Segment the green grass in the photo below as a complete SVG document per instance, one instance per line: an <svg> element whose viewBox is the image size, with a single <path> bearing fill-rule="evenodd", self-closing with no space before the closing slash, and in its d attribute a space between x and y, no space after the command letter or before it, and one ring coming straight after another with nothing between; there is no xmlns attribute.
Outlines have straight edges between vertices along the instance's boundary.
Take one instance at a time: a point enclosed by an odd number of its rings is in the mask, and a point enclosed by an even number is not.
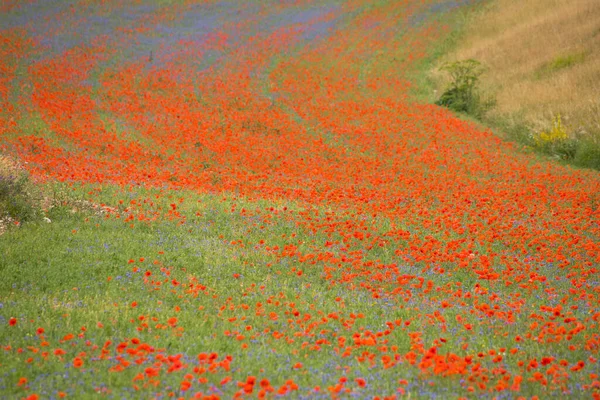
<svg viewBox="0 0 600 400"><path fill-rule="evenodd" d="M534 74L537 79L540 79L558 71L571 67L580 63L584 61L587 54L583 52L579 52L581 53L570 54L562 56L558 56L551 61L541 66Z"/></svg>
<svg viewBox="0 0 600 400"><path fill-rule="evenodd" d="M438 377L418 378L415 369L371 369L368 358L360 362L361 351L352 350L349 357L342 355L345 346L337 347L340 335L351 345L353 332L387 330L384 321L403 321L386 337L401 355L412 349L406 332L424 331L423 342L427 345L443 336L448 341L444 347L459 353L461 345L468 343L470 353L515 345L513 335L499 336L499 332L510 332L503 321L494 318L482 325L475 314L466 320L477 328L469 340L464 334L450 334L465 329L454 317L464 311L452 307L444 312L448 332L442 332L439 325L406 327L405 322L426 320L425 315L440 309L438 301L423 289L413 289L413 299L390 298L374 299L368 292L351 290L343 284L323 277L323 264L300 263L295 257L280 257L265 249L261 239L273 247L296 243L299 253L307 254L331 237L319 232L314 235L293 223L285 214L303 211L303 206L276 201L223 198L219 196L138 188L125 192L106 185L92 201L118 205L121 219L87 211L72 212L71 207L54 207L51 216L53 223L31 222L0 236L1 318L0 342L4 346L0 379L0 391L11 398L23 395L24 389L16 384L21 377L29 377L29 387L44 397L63 391L76 398L91 398L103 390L126 396L144 396L157 391L155 387L132 380L156 362L156 354L181 355L191 367L171 373L160 372L161 390L182 394L178 386L197 363L197 355L204 352L232 355L231 370L205 375L209 383L194 385L194 390L205 390L213 383L229 398L238 388L235 383L250 375L269 378L273 387L281 387L291 377L305 396L312 392L316 381L321 382L322 391L334 386L341 376L365 378L373 384L357 392L363 396L394 392L399 378L411 382L407 389L420 395L442 394L450 400L463 390L458 379ZM434 292L456 290L460 281L467 288L475 283L472 273L458 270L452 275L436 275ZM135 357L116 352L115 345L136 338L157 350L143 358L140 365L134 364ZM125 220L125 216L166 209L177 203L178 218L161 217L151 223ZM500 294L506 302L516 299L518 291L483 283L483 287ZM367 259L384 263L394 262L394 256L383 249L372 249ZM543 356L545 350L531 342L523 350L531 357ZM132 363L123 372L111 372L120 356ZM77 198L93 191L91 186L75 186L72 196ZM76 375L72 362L82 351L84 363ZM388 222L372 218L368 223L384 232ZM276 220L263 217L269 207L281 212ZM108 348L109 358L101 359L101 350L107 339L113 342ZM418 263L413 267L401 266L407 274L424 267ZM525 383L521 394L535 393L536 388ZM580 354L566 351L557 355L570 359ZM317 350L310 350L320 338L327 341ZM7 328L7 318L17 318L17 325ZM544 302L529 299L533 311ZM256 315L257 303L263 303L263 315ZM219 385L224 377L232 377L232 383ZM332 278L339 279L344 270L335 270ZM54 356L55 349L64 349L64 356ZM517 372L520 367L508 364L509 371ZM45 331L42 337L35 333L41 326ZM299 370L291 367L297 362L304 364ZM170 326L168 320L177 317L177 324ZM336 257L346 254L331 248ZM271 312L277 313L277 321L268 317ZM465 299L465 307L473 307L472 301ZM492 369L491 359L481 361ZM516 328L528 321L515 321ZM281 338L273 337L275 331L281 332Z"/></svg>
<svg viewBox="0 0 600 400"><path fill-rule="evenodd" d="M337 312L340 304L333 298L340 295L351 309L368 314L370 304L359 301L346 293L329 291L317 272L299 284L287 265L265 266L274 259L254 249L240 249L229 244L232 238L245 238L248 242L294 232L293 226L279 226L267 231L256 228L248 234L247 221L226 212L229 204L213 197L199 196L201 206L191 201L183 206L202 209L204 216L182 225L168 221L130 227L121 221L92 215L64 213L51 224L31 224L0 237L0 247L3 255L0 265L4 278L1 285L3 315L16 317L19 322L13 329L3 329L0 334L0 343L16 348L39 344L34 331L44 326L46 339L53 349L68 332L76 333L87 327L84 338L101 347L105 340L123 340L134 337L164 349L170 354L184 354L191 357L208 350L234 354L235 364L256 375L285 376L279 369L291 369L281 360L287 356L285 341L272 341L261 335L247 352L242 351L238 340L222 336L225 329L243 331L248 324L263 329L266 325L248 313L246 321L230 322L224 317L240 316L239 307L219 317L221 305L249 303L254 310L253 298L260 289L261 301L271 295L284 301L294 301L301 294L303 299L313 299L323 312ZM119 374L105 374L110 365L96 366L89 364L89 380L70 382L61 376L69 374L70 364L57 360L43 363L35 356L34 364L44 372L57 377L55 384L76 397L93 395L92 382L97 386L103 382L114 391L131 389L131 380L138 370ZM0 379L8 393L18 394L20 389L11 384L28 375L30 365L25 365L19 357L8 356L0 365L5 373ZM176 316L184 332L174 328L139 330L139 314L158 318L157 323L166 324L169 317ZM166 281L158 292L143 281L146 270ZM185 287L194 281L207 287L197 298L185 296ZM68 357L89 349L81 337L67 346ZM306 358L305 368L326 368L328 358ZM312 312L309 304L299 301L296 308L303 313ZM312 381L312 376L299 374L297 384ZM181 375L166 380L178 387ZM226 374L217 374L216 378L222 379ZM173 280L182 284L174 287ZM364 324L374 323L368 318ZM137 307L130 306L136 300Z"/></svg>

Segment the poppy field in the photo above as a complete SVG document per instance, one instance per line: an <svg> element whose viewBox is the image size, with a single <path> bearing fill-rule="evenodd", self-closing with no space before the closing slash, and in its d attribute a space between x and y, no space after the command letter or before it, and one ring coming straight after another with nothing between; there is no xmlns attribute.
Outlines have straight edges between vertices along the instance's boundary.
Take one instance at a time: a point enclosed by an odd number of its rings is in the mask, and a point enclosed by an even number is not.
<svg viewBox="0 0 600 400"><path fill-rule="evenodd" d="M525 153L481 125L460 119L446 109L414 101L415 77L428 61L432 51L453 30L444 17L475 2L451 0L246 1L186 0L56 2L31 0L0 2L0 144L2 152L15 157L58 206L45 209L45 221L22 223L0 236L0 398L104 398L243 398L496 399L600 398L600 175L595 171L572 168Z"/></svg>

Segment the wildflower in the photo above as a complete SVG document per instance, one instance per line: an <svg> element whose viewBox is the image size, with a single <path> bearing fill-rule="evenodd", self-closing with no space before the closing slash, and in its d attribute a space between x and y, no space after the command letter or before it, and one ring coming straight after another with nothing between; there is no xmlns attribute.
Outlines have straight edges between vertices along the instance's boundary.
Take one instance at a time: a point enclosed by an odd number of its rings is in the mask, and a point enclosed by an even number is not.
<svg viewBox="0 0 600 400"><path fill-rule="evenodd" d="M570 370L575 372L580 370L584 368L585 366L585 362L580 360L580 361L577 362L577 364L571 367Z"/></svg>
<svg viewBox="0 0 600 400"><path fill-rule="evenodd" d="M75 357L73 361L73 365L75 368L79 368L83 366L83 360L79 357Z"/></svg>

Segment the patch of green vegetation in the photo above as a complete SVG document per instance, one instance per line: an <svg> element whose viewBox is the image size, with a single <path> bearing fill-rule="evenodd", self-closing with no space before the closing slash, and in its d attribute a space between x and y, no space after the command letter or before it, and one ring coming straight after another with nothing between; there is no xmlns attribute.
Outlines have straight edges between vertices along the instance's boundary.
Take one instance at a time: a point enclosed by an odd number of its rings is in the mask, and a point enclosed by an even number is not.
<svg viewBox="0 0 600 400"><path fill-rule="evenodd" d="M540 79L550 75L556 72L564 69L569 68L580 63L584 61L586 57L586 52L576 53L557 57L551 61L543 65L536 71L534 75L536 79Z"/></svg>
<svg viewBox="0 0 600 400"><path fill-rule="evenodd" d="M600 171L600 146L592 141L587 139L584 139L577 141L577 147L575 151L572 161L573 165L582 167L595 169Z"/></svg>
<svg viewBox="0 0 600 400"><path fill-rule="evenodd" d="M478 85L480 76L484 73L484 68L481 63L473 59L468 59L444 64L440 69L448 73L451 79L449 87L445 90L435 104L446 107L454 111L465 113L477 118L483 118L485 114L494 104L493 99L485 99L481 93Z"/></svg>

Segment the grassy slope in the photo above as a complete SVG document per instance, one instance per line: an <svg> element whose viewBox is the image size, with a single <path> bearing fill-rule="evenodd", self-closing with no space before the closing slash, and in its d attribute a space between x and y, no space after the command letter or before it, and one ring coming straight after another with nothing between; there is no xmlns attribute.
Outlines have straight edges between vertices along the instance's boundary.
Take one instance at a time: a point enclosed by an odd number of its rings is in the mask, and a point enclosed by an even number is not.
<svg viewBox="0 0 600 400"><path fill-rule="evenodd" d="M485 3L469 15L457 15L452 23L461 32L443 46L436 65L440 65L445 62L472 58L481 61L488 69L480 81L483 91L496 97L498 105L487 115L486 122L506 130L512 136L528 145L535 145L530 136L551 130L557 116L561 116L562 122L568 136L577 141L579 148L572 163L585 167L600 168L600 77L599 73L600 57L600 4L592 0L581 0L570 2L540 0L521 2L510 0L498 0ZM427 72L437 93L441 93L446 84L445 77L436 67ZM430 91L425 97L435 101L437 95Z"/></svg>

